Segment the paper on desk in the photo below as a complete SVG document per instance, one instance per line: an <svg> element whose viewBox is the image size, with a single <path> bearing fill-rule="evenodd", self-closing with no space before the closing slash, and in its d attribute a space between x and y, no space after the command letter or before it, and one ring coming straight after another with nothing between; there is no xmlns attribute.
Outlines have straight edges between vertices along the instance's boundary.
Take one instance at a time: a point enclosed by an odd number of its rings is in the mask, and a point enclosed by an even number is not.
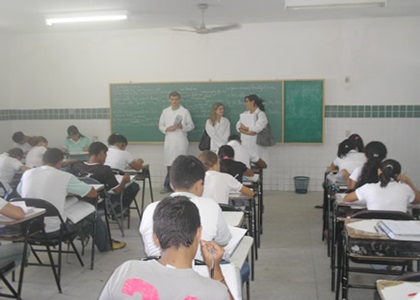
<svg viewBox="0 0 420 300"><path fill-rule="evenodd" d="M121 183L123 176L124 175L115 175L116 180L117 178L118 183ZM133 181L135 179L136 175L130 175L130 181Z"/></svg>
<svg viewBox="0 0 420 300"><path fill-rule="evenodd" d="M225 259L229 259L232 254L235 250L239 243L247 232L247 229L236 227L229 225L228 225L230 233L231 233L232 237L228 244L224 247L225 252L223 258Z"/></svg>
<svg viewBox="0 0 420 300"><path fill-rule="evenodd" d="M73 204L67 204L67 200L65 205L64 212L67 217L71 221L75 224L86 217L91 214L95 211L95 207L91 204L84 201L82 201L70 202Z"/></svg>
<svg viewBox="0 0 420 300"><path fill-rule="evenodd" d="M382 296L382 298L387 300L389 299L395 300L393 299L403 300L407 299L414 300L420 300L420 282L401 282L401 284L399 284L383 288L383 289L379 291ZM415 297L411 296L407 296L409 295L417 292L418 293Z"/></svg>
<svg viewBox="0 0 420 300"><path fill-rule="evenodd" d="M26 214L34 211L34 208L32 207L28 207L26 206L26 202L24 201L13 201L15 202L10 202L11 205L12 203L12 205L20 207L24 212Z"/></svg>
<svg viewBox="0 0 420 300"><path fill-rule="evenodd" d="M347 224L347 227L349 227L355 230L362 231L367 233L371 233L379 235L382 235L382 233L380 233L376 230L376 226L378 221L377 219L371 219L367 220L362 220L354 222Z"/></svg>

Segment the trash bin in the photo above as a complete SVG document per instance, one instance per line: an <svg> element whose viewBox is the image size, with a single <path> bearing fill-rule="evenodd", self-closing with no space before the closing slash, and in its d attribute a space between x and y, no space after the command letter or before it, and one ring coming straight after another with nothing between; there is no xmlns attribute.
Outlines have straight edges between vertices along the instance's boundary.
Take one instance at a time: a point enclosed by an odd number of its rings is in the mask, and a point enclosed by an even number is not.
<svg viewBox="0 0 420 300"><path fill-rule="evenodd" d="M295 188L295 192L299 194L303 194L307 193L309 181L310 178L306 176L295 176L294 179Z"/></svg>

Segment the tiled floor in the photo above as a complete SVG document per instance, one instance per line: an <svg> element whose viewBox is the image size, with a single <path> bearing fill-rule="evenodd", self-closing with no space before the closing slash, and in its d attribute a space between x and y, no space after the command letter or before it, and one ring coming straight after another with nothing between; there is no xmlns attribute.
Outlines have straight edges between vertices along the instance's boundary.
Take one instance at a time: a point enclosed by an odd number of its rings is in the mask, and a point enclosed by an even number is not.
<svg viewBox="0 0 420 300"><path fill-rule="evenodd" d="M322 209L314 209L314 205L321 203L322 196L321 192L310 192L306 194L297 194L290 192L265 192L264 230L259 251L259 258L255 263L255 281L251 282L251 299L334 300L334 294L330 290L330 277L329 260L325 243L321 241L321 223ZM114 225L112 229L113 238L127 242L127 247L121 250L102 254L96 251L95 270L89 270L90 260L90 249L84 254L85 267L81 268L74 256L68 256L63 263L62 278L62 285L63 293L59 295L54 281L51 269L33 266L26 268L23 290L23 299L35 300L40 299L96 299L108 277L116 267L126 260L144 257L143 247L138 230L138 218L134 215L130 229L126 231L124 238ZM373 290L358 290L350 289L349 299L373 299ZM156 191L155 198L162 199Z"/></svg>

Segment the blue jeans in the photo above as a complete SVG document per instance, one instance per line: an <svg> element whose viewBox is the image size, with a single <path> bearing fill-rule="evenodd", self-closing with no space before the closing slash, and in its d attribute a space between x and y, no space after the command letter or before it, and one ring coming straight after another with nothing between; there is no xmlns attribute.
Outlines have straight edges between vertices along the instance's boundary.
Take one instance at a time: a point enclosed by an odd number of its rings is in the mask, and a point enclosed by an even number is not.
<svg viewBox="0 0 420 300"><path fill-rule="evenodd" d="M168 166L167 167L167 174L164 180L163 187L167 189L172 190L172 188L170 186L170 178L169 180L170 168L172 167Z"/></svg>

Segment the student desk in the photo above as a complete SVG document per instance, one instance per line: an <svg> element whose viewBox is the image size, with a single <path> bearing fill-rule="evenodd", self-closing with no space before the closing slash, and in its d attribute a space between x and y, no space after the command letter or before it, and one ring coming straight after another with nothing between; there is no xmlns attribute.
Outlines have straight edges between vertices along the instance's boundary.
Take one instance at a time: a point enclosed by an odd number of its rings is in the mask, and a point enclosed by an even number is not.
<svg viewBox="0 0 420 300"><path fill-rule="evenodd" d="M377 290L382 300L412 300L416 294L420 294L420 282L407 281L385 280L377 280L376 284Z"/></svg>
<svg viewBox="0 0 420 300"><path fill-rule="evenodd" d="M248 260L254 241L252 237L246 236L244 236L239 244L230 258L230 262L234 265L240 270L241 268L244 264L246 260ZM246 299L250 299L249 294L250 296L250 287L249 282L250 281L246 282L246 289L247 295ZM253 281L254 267L254 259L252 255L251 256L251 269L252 279Z"/></svg>
<svg viewBox="0 0 420 300"><path fill-rule="evenodd" d="M9 287L10 290L17 299L20 299L21 294L25 267L28 247L27 240L28 236L37 232L42 229L44 225L43 216L45 213L45 209L39 208L32 208L34 209L27 213L23 219L18 220L14 220L4 216L0 214L0 225L6 226L18 225L20 226L21 234L17 236L0 236L0 240L7 241L20 242L24 242L24 248L22 257L22 261L20 267L20 271L18 284L18 288L17 293L13 288Z"/></svg>
<svg viewBox="0 0 420 300"><path fill-rule="evenodd" d="M263 171L264 169L260 168L256 166L252 166L251 168L254 173L254 174L258 175L258 180L255 182L253 182L253 186L257 192L258 208L258 215L260 234L264 233L263 232L263 214L264 210L263 195L263 178L264 180ZM260 239L256 242L258 242L258 248L260 245Z"/></svg>
<svg viewBox="0 0 420 300"><path fill-rule="evenodd" d="M244 222L244 212L238 211L239 212L231 211L222 211L222 214L225 219L227 224L232 226L235 227L241 227Z"/></svg>
<svg viewBox="0 0 420 300"><path fill-rule="evenodd" d="M411 241L393 240L382 234L357 230L349 226L349 224L360 221L366 221L368 220L354 219L344 219L343 239L343 243L338 243L337 254L338 269L337 270L337 281L336 300L339 300L340 288L341 284L341 289L342 299L347 299L349 259L347 253L352 257L361 258L384 260L409 260L416 261L420 260L420 241Z"/></svg>

